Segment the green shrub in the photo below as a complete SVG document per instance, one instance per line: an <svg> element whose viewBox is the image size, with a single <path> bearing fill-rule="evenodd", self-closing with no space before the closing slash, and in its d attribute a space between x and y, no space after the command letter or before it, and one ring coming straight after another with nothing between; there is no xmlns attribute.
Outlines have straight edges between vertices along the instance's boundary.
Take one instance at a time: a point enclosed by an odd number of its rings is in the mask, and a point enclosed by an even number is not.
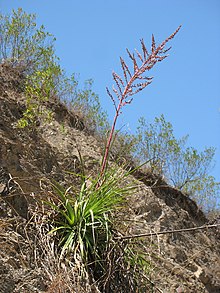
<svg viewBox="0 0 220 293"><path fill-rule="evenodd" d="M59 64L59 59L55 54L54 44L55 39L50 33L46 32L44 26L36 27L36 14L28 14L20 8L17 11L13 10L11 15L4 15L0 14L0 58L1 62L7 62L14 66L22 66L22 70L26 73L25 93L26 97L26 109L23 114L23 116L18 122L18 127L23 128L28 126L35 127L39 120L46 122L50 121L52 114L50 110L46 109L45 104L51 97L56 96L61 100L68 103L75 112L81 116L89 130L99 132L105 133L109 126L106 112L102 110L98 96L92 90L92 80L86 81L83 89L78 89L78 81L73 73L69 78Z"/></svg>
<svg viewBox="0 0 220 293"><path fill-rule="evenodd" d="M54 53L54 46L53 46L55 39L52 35L45 31L43 24L40 28L37 28L36 22L36 18L35 14L28 14L21 9L20 7L17 11L13 10L11 15L4 15L0 14L0 56L1 62L6 61L10 62L14 66L21 64L26 67L26 72L29 74L33 73L33 71L47 68L48 64L52 62L55 58Z"/></svg>
<svg viewBox="0 0 220 293"><path fill-rule="evenodd" d="M21 67L26 76L24 92L26 97L26 109L23 114L23 117L18 121L17 126L21 128L29 126L35 127L39 120L47 121L51 119L52 114L50 110L46 109L45 104L51 96L57 95L59 91L59 83L63 74L63 73L58 63L59 60L55 54L54 45L55 38L50 33L46 32L44 26L37 28L36 21L36 16L33 14L28 14L20 8L17 11L13 10L11 15L4 15L0 14L0 37L1 41L0 46L0 56L1 62L7 62L12 66Z"/></svg>
<svg viewBox="0 0 220 293"><path fill-rule="evenodd" d="M178 139L175 138L172 124L166 121L162 114L159 118L155 118L154 123L147 124L143 117L140 119L137 134L137 155L140 161L149 161L148 166L153 173L165 176L169 183L175 187L185 192L207 211L213 208L217 203L217 199L220 191L219 187L220 183L215 181L214 177L210 176L209 174L212 168L215 149L210 147L201 152L192 147L187 147L187 143L188 135Z"/></svg>
<svg viewBox="0 0 220 293"><path fill-rule="evenodd" d="M50 97L57 95L57 90L55 82L55 78L60 75L60 66L52 65L43 71L36 71L31 75L26 77L25 87L24 91L26 98L26 109L23 114L23 117L18 121L17 125L19 128L23 128L29 126L33 128L39 120L44 121L42 122L47 122L51 121L52 117L52 111L48 108L46 103L49 101Z"/></svg>
<svg viewBox="0 0 220 293"><path fill-rule="evenodd" d="M90 79L84 82L84 87L81 89L78 88L78 83L74 78L74 86L71 90L70 101L70 105L73 109L75 113L76 113L83 118L87 127L90 131L95 132L102 136L106 133L110 126L108 120L107 112L102 109L98 95L92 90L93 81ZM71 85L70 81L68 85ZM71 86L68 87L71 88Z"/></svg>

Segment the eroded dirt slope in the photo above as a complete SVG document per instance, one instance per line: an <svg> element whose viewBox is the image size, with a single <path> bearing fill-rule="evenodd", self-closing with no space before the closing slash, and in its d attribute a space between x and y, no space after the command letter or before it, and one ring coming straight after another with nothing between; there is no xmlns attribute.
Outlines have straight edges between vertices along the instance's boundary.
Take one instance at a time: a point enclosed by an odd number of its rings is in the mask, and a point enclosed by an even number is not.
<svg viewBox="0 0 220 293"><path fill-rule="evenodd" d="M85 163L87 172L93 172L101 160L101 154L100 143L84 129L83 122L58 101L54 100L48 105L54 113L54 120L47 124L40 124L36 130L20 129L16 128L16 123L21 116L25 106L22 89L23 75L18 71L6 66L0 65L0 211L0 293L21 292L48 292L50 279L40 264L35 263L34 252L31 247L33 239L26 238L26 228L30 220L30 208L34 209L34 199L37 195L42 193L42 179L46 178L56 180L64 185L73 184L72 177L64 171L69 170L77 173L80 169L79 156L79 149ZM192 232L172 233L141 238L148 250L149 272L149 277L152 283L152 292L214 292L220 292L220 255L219 230L215 229L199 230ZM135 178L139 185L139 189L128 201L129 206L124 217L127 234L152 233L169 230L185 229L204 225L208 222L205 216L193 201L179 191L169 186L162 179L136 171ZM55 292L69 292L65 289ZM83 288L75 290L82 293Z"/></svg>

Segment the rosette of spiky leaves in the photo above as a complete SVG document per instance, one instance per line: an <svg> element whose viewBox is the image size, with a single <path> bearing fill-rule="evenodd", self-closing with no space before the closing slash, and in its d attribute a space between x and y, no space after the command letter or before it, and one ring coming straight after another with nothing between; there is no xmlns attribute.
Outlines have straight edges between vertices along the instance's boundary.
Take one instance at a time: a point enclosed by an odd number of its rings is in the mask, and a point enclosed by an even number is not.
<svg viewBox="0 0 220 293"><path fill-rule="evenodd" d="M136 187L131 184L122 184L130 173L130 172L125 173L117 167L117 169L106 171L105 175L102 179L102 184L97 188L99 178L93 180L89 180L89 184L87 184L88 180L84 176L82 183L80 193L74 197L71 193L71 188L65 189L59 184L54 184L54 189L58 199L59 203L58 205L51 201L47 202L58 214L55 222L55 226L49 233L56 233L59 239L59 245L61 248L61 258L66 254L71 253L75 259L80 259L87 263L90 261L101 262L101 256L102 252L107 246L107 244L112 234L111 213L121 206L124 200Z"/></svg>

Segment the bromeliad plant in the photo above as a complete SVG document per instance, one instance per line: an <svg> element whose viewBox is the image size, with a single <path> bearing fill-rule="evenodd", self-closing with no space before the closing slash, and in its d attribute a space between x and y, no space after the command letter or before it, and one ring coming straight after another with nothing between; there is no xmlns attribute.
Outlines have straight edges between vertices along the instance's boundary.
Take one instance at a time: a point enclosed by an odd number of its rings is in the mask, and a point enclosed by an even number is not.
<svg viewBox="0 0 220 293"><path fill-rule="evenodd" d="M135 187L131 185L127 185L126 187L120 187L121 184L129 174L129 172L122 174L121 170L114 169L105 173L105 179L99 188L96 187L99 179L88 181L85 176L81 176L82 180L81 190L78 195L74 196L71 191L71 187L65 190L60 184L54 184L54 188L58 197L59 203L47 202L58 214L55 224L55 228L50 231L50 233L57 232L59 240L59 245L61 248L61 257L69 253L73 253L74 259L82 260L85 264L92 261L101 261L102 257L101 254L104 247L111 237L112 231L112 224L108 213L120 207L126 196L130 194Z"/></svg>
<svg viewBox="0 0 220 293"><path fill-rule="evenodd" d="M135 186L126 184L126 179L132 172L126 172L117 167L114 169L107 168L110 150L114 141L116 122L124 106L132 102L132 96L139 92L149 85L152 81L152 77L145 76L145 73L149 71L159 62L167 57L166 53L170 49L165 49L166 44L176 35L180 28L179 26L176 31L171 35L157 47L153 35L151 49L150 53L141 39L142 54L136 51L136 55L127 50L128 55L133 64L133 70L130 70L124 59L120 58L123 74L123 78L113 71L112 75L115 83L112 94L107 87L107 92L113 102L115 109L115 114L107 142L105 147L103 159L100 172L95 180L90 179L88 184L85 174L81 174L82 182L81 189L79 194L73 195L70 187L66 190L61 186L56 183L54 187L60 203L47 202L57 213L58 215L54 228L50 232L58 234L59 243L61 250L61 257L69 253L73 255L75 260L80 260L87 265L92 262L98 264L101 268L103 262L102 257L109 246L109 242L113 239L113 226L111 214L118 208L129 194L134 191Z"/></svg>

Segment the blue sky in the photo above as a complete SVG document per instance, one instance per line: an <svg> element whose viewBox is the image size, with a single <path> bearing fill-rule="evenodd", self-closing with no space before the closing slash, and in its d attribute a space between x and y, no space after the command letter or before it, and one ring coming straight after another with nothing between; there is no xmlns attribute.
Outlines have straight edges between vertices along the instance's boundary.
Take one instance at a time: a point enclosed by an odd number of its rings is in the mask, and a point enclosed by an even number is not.
<svg viewBox="0 0 220 293"><path fill-rule="evenodd" d="M38 24L44 24L47 31L53 33L56 38L56 53L61 59L61 65L69 73L79 73L81 82L92 77L94 81L94 91L99 94L103 108L107 110L111 118L114 113L112 104L104 88L113 84L111 76L112 69L120 74L119 55L126 59L126 47L131 50L140 48L140 39L144 38L146 46L150 46L152 32L155 36L157 43L161 42L168 36L182 23L182 28L171 44L172 48L167 59L160 63L152 73L154 79L152 84L134 98L133 104L126 107L121 118L121 123L126 124L129 131L134 132L137 125L138 118L144 116L150 122L157 116L164 114L166 120L171 122L177 137L189 134L189 144L201 151L206 147L212 146L217 148L215 160L216 164L212 173L220 182L220 51L220 0L159 0L155 1L141 0L115 0L107 1L95 0L91 1L49 0L45 1L41 0L0 0L0 12L7 13L21 6L26 12L36 13Z"/></svg>

